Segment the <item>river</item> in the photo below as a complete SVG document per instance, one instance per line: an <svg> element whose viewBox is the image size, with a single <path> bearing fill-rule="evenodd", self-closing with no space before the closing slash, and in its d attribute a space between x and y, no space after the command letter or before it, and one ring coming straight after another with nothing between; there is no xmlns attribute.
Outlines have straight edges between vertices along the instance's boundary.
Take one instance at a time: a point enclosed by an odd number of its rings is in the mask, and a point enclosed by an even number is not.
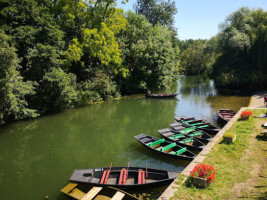
<svg viewBox="0 0 267 200"><path fill-rule="evenodd" d="M216 121L216 111L220 108L229 108L237 111L248 104L250 96L235 94L227 90L219 90L214 87L212 80L202 76L181 76L171 89L180 93L175 99L149 99L142 96L136 96L117 101L109 101L104 103L75 109L71 109L59 114L50 115L31 120L17 122L1 127L0 132L0 199L15 200L15 199L42 200L46 195L51 199L68 199L59 192L67 183L70 176L74 169L79 169L110 166L111 161L114 166L126 166L129 161L131 166L143 166L147 165L151 168L166 169L172 171L181 171L189 163L163 157L147 150L135 140L133 136L143 133L157 137L160 137L156 130L168 127L170 123L174 122L173 118L175 115L194 116L219 126ZM149 191L153 198L157 197L165 188Z"/></svg>

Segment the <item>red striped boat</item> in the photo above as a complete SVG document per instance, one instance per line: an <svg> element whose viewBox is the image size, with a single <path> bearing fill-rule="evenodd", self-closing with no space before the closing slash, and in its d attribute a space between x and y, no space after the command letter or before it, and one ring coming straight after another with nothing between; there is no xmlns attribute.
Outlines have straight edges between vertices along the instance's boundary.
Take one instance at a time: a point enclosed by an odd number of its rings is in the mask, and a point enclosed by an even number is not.
<svg viewBox="0 0 267 200"><path fill-rule="evenodd" d="M115 187L121 189L127 189L131 190L140 189L145 189L150 188L159 187L170 184L177 176L178 172L172 172L164 170L154 169L145 167L130 167L128 163L128 167L111 167L113 166L101 168L79 169L75 169L69 180L69 181L81 184L89 185L94 186L101 186L99 187L108 186Z"/></svg>

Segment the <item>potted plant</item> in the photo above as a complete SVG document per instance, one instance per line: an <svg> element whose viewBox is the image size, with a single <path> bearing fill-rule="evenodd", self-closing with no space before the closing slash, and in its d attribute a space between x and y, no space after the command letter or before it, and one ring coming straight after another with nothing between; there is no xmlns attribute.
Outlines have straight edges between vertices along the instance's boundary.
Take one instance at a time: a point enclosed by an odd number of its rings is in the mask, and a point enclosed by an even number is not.
<svg viewBox="0 0 267 200"><path fill-rule="evenodd" d="M213 166L204 164L197 164L194 168L190 173L190 175L193 179L193 184L197 187L204 188L208 187L211 182L214 182L215 176L215 168L214 170Z"/></svg>
<svg viewBox="0 0 267 200"><path fill-rule="evenodd" d="M240 117L242 120L246 120L250 118L252 116L252 112L250 111L242 111L242 112L240 116Z"/></svg>
<svg viewBox="0 0 267 200"><path fill-rule="evenodd" d="M226 132L223 136L224 141L228 143L233 143L236 139L236 134L235 134L231 132Z"/></svg>

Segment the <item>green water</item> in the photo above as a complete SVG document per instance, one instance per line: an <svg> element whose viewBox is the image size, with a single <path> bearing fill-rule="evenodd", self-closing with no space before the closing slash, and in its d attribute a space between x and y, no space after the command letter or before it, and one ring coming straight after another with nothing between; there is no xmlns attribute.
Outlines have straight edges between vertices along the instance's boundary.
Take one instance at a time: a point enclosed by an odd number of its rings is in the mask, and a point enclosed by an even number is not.
<svg viewBox="0 0 267 200"><path fill-rule="evenodd" d="M59 114L47 116L32 120L19 122L8 125L0 128L0 199L13 200L17 199L26 200L42 200L46 195L51 199L68 199L59 192L68 182L69 177L75 168L91 168L109 166L111 162L116 166L126 166L128 161L133 166L144 166L148 163L148 167L168 170L172 171L183 170L188 163L173 159L162 157L142 147L132 136L143 133L159 137L157 130L168 127L170 123L174 122L173 116L177 115L194 116L208 121L216 125L216 111L220 108L229 108L237 111L241 107L247 106L250 97L236 95L227 90L221 91L214 88L212 81L201 76L188 77L181 76L171 90L182 93L173 99L148 99L140 96L118 101L113 101L71 110ZM150 191L154 199L162 192L163 188Z"/></svg>

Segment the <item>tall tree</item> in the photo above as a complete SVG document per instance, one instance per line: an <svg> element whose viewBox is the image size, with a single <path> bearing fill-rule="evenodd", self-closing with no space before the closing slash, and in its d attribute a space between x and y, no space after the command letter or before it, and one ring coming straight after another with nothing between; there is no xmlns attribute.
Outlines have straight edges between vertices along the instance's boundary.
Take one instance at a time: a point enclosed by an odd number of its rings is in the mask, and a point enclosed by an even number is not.
<svg viewBox="0 0 267 200"><path fill-rule="evenodd" d="M172 44L172 32L167 28L161 25L152 26L146 19L144 16L137 15L131 12L127 12L127 19L128 23L126 29L122 33L121 40L123 59L123 64L129 72L129 76L126 79L123 85L123 89L127 91L141 91L146 89L157 90L163 88L167 88L171 81L176 77L177 67L176 51Z"/></svg>
<svg viewBox="0 0 267 200"><path fill-rule="evenodd" d="M207 41L200 40L196 40L185 50L181 53L181 62L180 73L186 74L189 75L194 75L207 73L209 71L208 64L211 58L210 54L208 54L205 50L207 42Z"/></svg>
<svg viewBox="0 0 267 200"><path fill-rule="evenodd" d="M267 21L266 19L267 13L260 10L250 10L245 7L236 11L229 16L222 27L222 31L218 35L218 44L220 55L216 61L213 68L213 76L217 85L222 87L245 88L259 88L267 84L267 80L266 70L266 47L267 33L266 29Z"/></svg>
<svg viewBox="0 0 267 200"><path fill-rule="evenodd" d="M10 39L0 28L0 124L13 120L23 119L33 117L38 117L36 110L29 108L28 103L26 99L28 95L32 95L35 94L34 88L34 83L30 81L23 81L23 78L18 71L19 67L19 60L17 56L15 48L11 47L9 43Z"/></svg>
<svg viewBox="0 0 267 200"><path fill-rule="evenodd" d="M172 26L174 23L174 16L177 12L176 6L175 5L175 1L169 1L171 0L166 1L162 0L137 0L137 1L134 7L135 7L135 12L140 15L144 15L147 19L148 21L154 25L158 23L162 25L168 26Z"/></svg>

